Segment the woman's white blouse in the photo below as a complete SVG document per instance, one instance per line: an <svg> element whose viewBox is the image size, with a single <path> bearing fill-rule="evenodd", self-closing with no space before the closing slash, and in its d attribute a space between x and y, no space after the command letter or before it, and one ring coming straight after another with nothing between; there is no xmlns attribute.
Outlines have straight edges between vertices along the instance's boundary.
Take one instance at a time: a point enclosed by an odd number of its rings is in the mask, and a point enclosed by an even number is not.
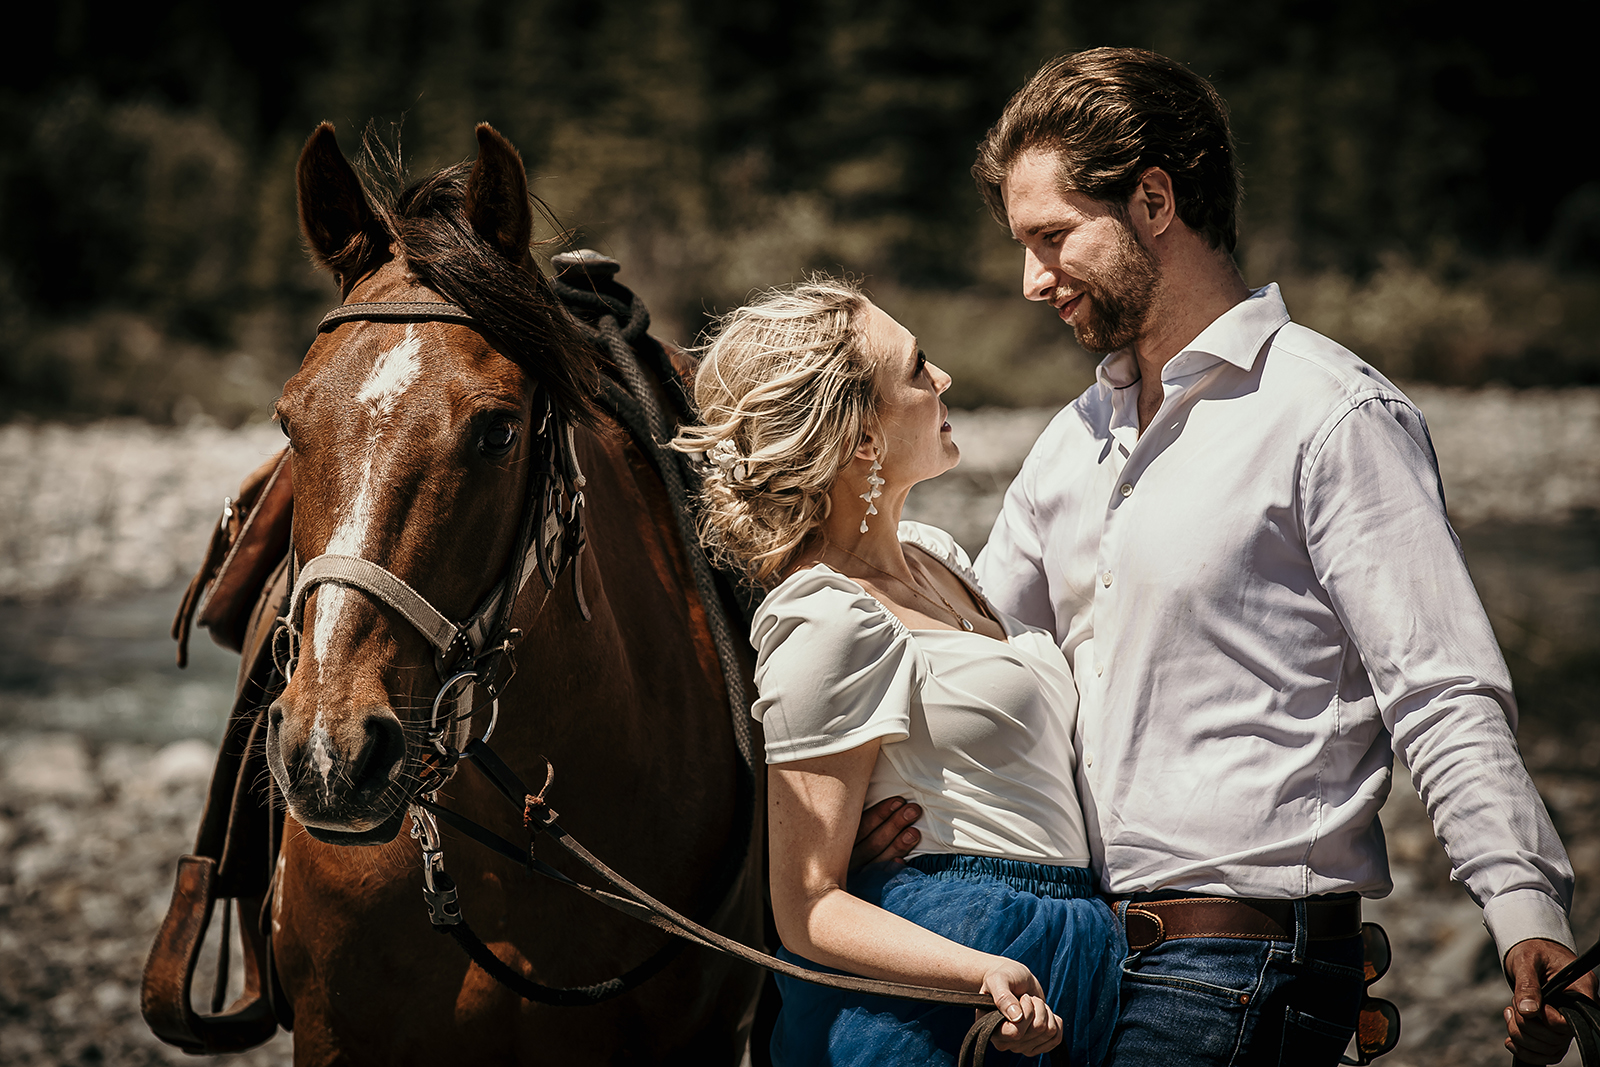
<svg viewBox="0 0 1600 1067"><path fill-rule="evenodd" d="M769 765L847 751L877 737L882 742L865 801L869 805L894 794L922 805L921 841L914 853L962 853L1086 867L1089 857L1082 810L1075 790L1077 690L1052 635L997 612L1009 642L959 630L910 629L852 579L820 564L793 573L770 592L756 613L750 638L757 651L755 717L762 722ZM922 524L904 521L899 528L900 541L921 547L978 592L978 585L963 551L947 533Z"/></svg>

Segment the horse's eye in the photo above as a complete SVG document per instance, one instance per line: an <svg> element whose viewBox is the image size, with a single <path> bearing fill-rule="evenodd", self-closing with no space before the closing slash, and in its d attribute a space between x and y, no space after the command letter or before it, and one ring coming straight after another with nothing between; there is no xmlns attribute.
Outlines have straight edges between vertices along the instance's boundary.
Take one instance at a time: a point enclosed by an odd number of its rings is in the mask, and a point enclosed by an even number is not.
<svg viewBox="0 0 1600 1067"><path fill-rule="evenodd" d="M509 452L516 439L517 428L515 423L505 420L495 421L487 430L479 443L479 451L486 456L497 457L502 456Z"/></svg>
<svg viewBox="0 0 1600 1067"><path fill-rule="evenodd" d="M281 416L277 419L281 431L285 438L290 438L291 434L288 420Z"/></svg>

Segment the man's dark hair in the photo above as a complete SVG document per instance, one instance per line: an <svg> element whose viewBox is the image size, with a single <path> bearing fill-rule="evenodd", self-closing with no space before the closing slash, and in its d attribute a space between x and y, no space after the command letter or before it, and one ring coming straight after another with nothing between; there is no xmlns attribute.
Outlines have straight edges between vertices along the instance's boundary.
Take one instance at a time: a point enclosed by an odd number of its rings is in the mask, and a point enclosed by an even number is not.
<svg viewBox="0 0 1600 1067"><path fill-rule="evenodd" d="M1123 211L1146 169L1160 166L1172 179L1178 217L1215 247L1232 254L1236 245L1240 182L1225 103L1206 79L1162 55L1143 49L1102 47L1060 57L1043 66L1008 103L1000 119L981 142L972 173L989 208L1002 227L1009 224L999 186L1020 156L1032 148L1056 153L1060 187L1108 203Z"/></svg>

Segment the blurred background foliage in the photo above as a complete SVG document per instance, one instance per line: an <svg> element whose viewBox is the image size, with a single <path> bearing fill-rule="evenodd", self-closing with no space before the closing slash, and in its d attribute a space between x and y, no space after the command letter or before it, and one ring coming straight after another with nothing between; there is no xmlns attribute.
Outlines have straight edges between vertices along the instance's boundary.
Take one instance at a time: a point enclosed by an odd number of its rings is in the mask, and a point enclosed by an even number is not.
<svg viewBox="0 0 1600 1067"><path fill-rule="evenodd" d="M349 154L369 119L400 140L416 174L472 155L472 123L489 120L515 142L572 243L610 251L653 309L657 334L682 342L753 289L820 269L856 274L957 379L956 406L1063 402L1089 381L1092 366L1046 309L1018 300L1020 256L984 212L967 175L974 146L1015 88L1048 56L1101 43L1152 46L1212 78L1232 107L1247 187L1240 261L1249 282L1281 281L1292 312L1402 379L1526 386L1600 382L1600 192L1578 116L1582 39L1559 7L1533 7L1525 17L1469 18L1445 3L1142 0L1113 4L1043 0L789 0L287 0L265 7L186 0L149 6L58 0L11 13L7 64L0 68L0 417L134 416L180 422L203 412L230 424L261 415L295 366L334 288L309 268L296 232L292 165L314 123L332 119Z"/></svg>

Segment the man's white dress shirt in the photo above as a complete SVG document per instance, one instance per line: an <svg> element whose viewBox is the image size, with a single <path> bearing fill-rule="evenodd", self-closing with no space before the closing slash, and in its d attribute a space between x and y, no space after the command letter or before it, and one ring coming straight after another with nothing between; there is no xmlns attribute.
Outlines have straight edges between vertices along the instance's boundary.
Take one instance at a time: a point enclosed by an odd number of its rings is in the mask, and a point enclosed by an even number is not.
<svg viewBox="0 0 1600 1067"><path fill-rule="evenodd" d="M1380 897L1392 888L1378 813L1389 790L1393 752L1405 759L1458 878L1481 905L1502 956L1516 941L1540 936L1574 947L1567 917L1573 878L1569 861L1518 754L1509 674L1446 517L1436 460L1422 415L1393 384L1340 345L1291 322L1275 283L1223 314L1163 368L1161 407L1143 435L1138 432L1139 371L1131 352L1114 353L1099 366L1096 383L1052 420L1012 485L976 571L996 607L1055 634L1080 689L1078 781L1105 892L1169 889L1245 897L1290 898L1352 890Z"/></svg>

